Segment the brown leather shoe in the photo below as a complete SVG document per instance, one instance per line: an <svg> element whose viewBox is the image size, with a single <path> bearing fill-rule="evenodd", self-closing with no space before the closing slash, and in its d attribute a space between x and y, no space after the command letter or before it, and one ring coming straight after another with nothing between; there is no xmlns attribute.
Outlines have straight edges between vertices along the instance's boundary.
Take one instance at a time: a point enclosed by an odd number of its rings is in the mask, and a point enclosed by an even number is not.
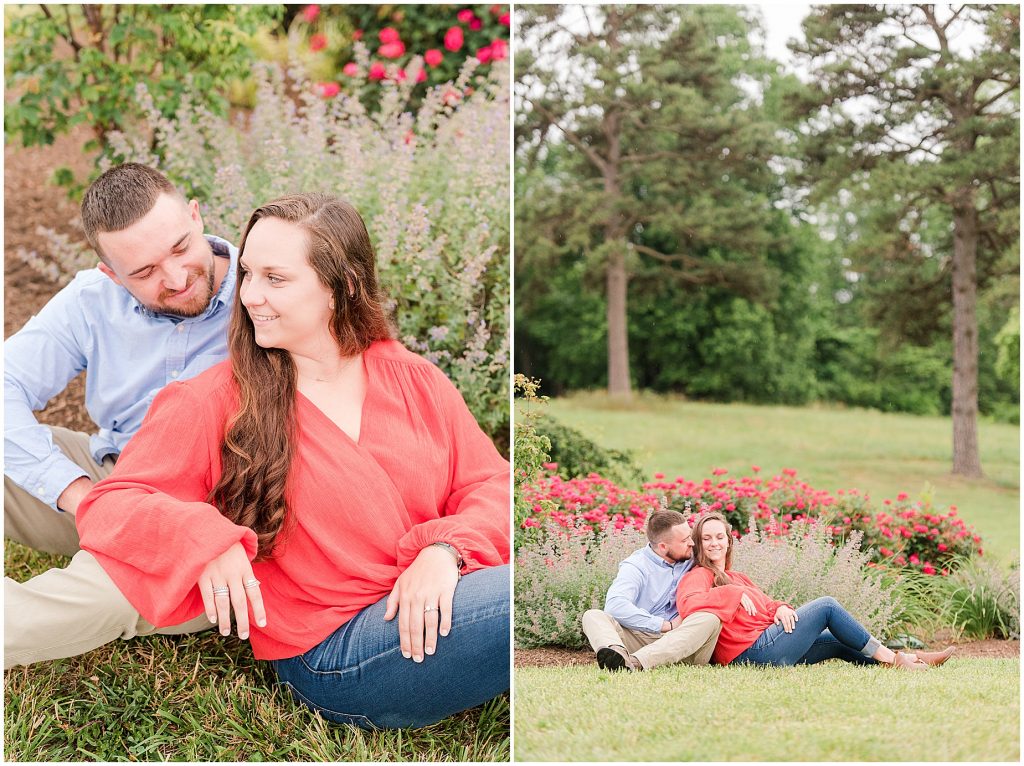
<svg viewBox="0 0 1024 766"><path fill-rule="evenodd" d="M889 667L915 671L928 670L929 666L920 660L912 661L908 655L901 651L897 651L893 662L889 663L883 663Z"/></svg>
<svg viewBox="0 0 1024 766"><path fill-rule="evenodd" d="M625 647L617 646L610 646L597 649L597 661L600 668L612 671L626 670L629 671L642 671L643 667L638 660L626 651Z"/></svg>
<svg viewBox="0 0 1024 766"><path fill-rule="evenodd" d="M915 652L917 659L922 662L931 667L937 667L942 665L951 657L956 648L951 646L940 652L923 652L919 651Z"/></svg>

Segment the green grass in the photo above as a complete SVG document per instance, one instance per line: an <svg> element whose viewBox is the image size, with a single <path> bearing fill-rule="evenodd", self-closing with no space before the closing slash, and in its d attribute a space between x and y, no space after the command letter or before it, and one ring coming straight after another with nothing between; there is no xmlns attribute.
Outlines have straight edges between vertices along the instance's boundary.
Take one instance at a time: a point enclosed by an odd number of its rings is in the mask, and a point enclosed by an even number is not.
<svg viewBox="0 0 1024 766"><path fill-rule="evenodd" d="M978 426L984 479L967 479L951 476L951 419L886 413L869 410L695 403L672 397L641 394L629 405L620 404L599 393L585 393L551 400L546 408L554 417L578 429L603 446L631 450L649 478L655 472L697 478L709 476L712 467L724 467L734 476L748 474L752 464L761 466L763 475L772 475L784 468L796 468L800 478L816 488L831 490L857 488L868 492L876 504L904 490L914 496L929 490L936 505L956 505L961 516L981 534L986 554L1008 564L1019 552L1019 459L1020 429L1016 426L983 422Z"/></svg>
<svg viewBox="0 0 1024 766"><path fill-rule="evenodd" d="M940 669L919 674L833 662L798 668L698 667L675 665L640 674L611 674L592 667L516 668L515 758L519 761L730 761L736 760L793 761L1017 761L1020 757L1019 659L953 659Z"/></svg>
<svg viewBox="0 0 1024 766"><path fill-rule="evenodd" d="M211 632L179 637L154 636L116 642L79 657L13 669L5 673L4 754L7 761L155 760L216 761L500 761L509 759L509 704L507 694L483 706L422 729L375 732L329 723L292 701L290 695L275 684L272 667L254 659L248 643ZM36 553L10 541L6 543L5 574L20 580L65 560Z"/></svg>

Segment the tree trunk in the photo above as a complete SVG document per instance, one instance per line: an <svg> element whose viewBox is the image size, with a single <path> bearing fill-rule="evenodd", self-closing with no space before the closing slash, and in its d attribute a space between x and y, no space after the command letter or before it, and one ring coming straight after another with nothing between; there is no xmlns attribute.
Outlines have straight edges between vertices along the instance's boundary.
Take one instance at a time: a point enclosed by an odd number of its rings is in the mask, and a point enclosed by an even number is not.
<svg viewBox="0 0 1024 766"><path fill-rule="evenodd" d="M628 344L627 309L627 297L628 277L626 267L626 253L625 242L621 240L607 240L605 244L614 244L616 249L608 255L607 268L607 313L608 345L608 391L610 395L627 400L631 398L631 389Z"/></svg>
<svg viewBox="0 0 1024 766"><path fill-rule="evenodd" d="M953 207L953 219L954 225L952 275L953 303L953 369L952 392L953 448L953 474L971 477L982 477L977 432L978 395L978 338L976 308L976 258L978 234L978 218L973 189L969 188L957 193Z"/></svg>

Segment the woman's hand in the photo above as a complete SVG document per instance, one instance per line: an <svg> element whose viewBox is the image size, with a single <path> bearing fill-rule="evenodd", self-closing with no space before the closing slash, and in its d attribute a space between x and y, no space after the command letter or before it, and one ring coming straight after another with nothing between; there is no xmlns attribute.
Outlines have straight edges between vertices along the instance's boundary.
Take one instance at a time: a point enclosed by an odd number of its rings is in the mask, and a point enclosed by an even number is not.
<svg viewBox="0 0 1024 766"><path fill-rule="evenodd" d="M222 554L210 562L201 573L198 582L207 616L212 623L219 623L219 632L225 636L230 635L230 616L233 608L239 637L246 640L249 635L248 603L252 605L253 616L258 626L263 627L267 624L261 592L244 548L241 543L235 543Z"/></svg>
<svg viewBox="0 0 1024 766"><path fill-rule="evenodd" d="M456 560L448 549L438 546L428 546L423 548L409 567L399 576L391 593L388 597L384 619L391 620L398 613L401 650L404 656L421 663L425 655L433 655L436 649L438 635L447 636L451 628L452 608L454 593L459 577Z"/></svg>
<svg viewBox="0 0 1024 766"><path fill-rule="evenodd" d="M790 607L785 605L780 605L775 613L774 624L782 624L785 633L792 633L795 625L799 618L795 610Z"/></svg>
<svg viewBox="0 0 1024 766"><path fill-rule="evenodd" d="M740 603L744 610L751 616L756 615L757 611L753 601L747 593L743 593L741 596Z"/></svg>

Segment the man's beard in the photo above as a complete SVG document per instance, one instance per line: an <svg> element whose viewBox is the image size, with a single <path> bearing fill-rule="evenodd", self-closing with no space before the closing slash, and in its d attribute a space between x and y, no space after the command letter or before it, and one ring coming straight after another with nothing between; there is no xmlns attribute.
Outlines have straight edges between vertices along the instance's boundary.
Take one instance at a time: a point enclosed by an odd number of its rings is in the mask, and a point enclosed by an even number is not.
<svg viewBox="0 0 1024 766"><path fill-rule="evenodd" d="M163 291L158 298L157 304L147 305L148 310L161 314L182 318L194 318L205 312L213 296L215 276L212 259L210 268L193 270L189 272L185 288L181 291ZM170 305L164 302L179 293L189 289L196 282L200 283L195 294L187 303L180 305Z"/></svg>

